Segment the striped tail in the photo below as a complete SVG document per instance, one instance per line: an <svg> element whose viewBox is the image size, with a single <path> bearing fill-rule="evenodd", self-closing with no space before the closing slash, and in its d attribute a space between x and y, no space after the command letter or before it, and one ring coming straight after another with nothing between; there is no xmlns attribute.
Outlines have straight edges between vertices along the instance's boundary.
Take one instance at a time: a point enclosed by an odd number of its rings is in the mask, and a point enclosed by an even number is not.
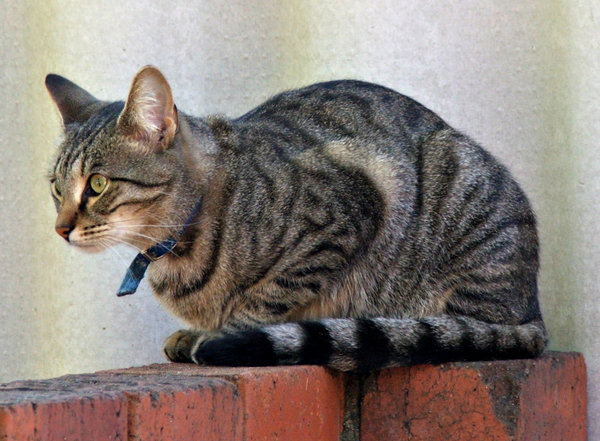
<svg viewBox="0 0 600 441"><path fill-rule="evenodd" d="M325 365L341 371L364 372L387 367L453 361L530 358L540 355L546 346L547 336L543 323L539 321L518 325L491 324L462 316L440 316L417 319L372 318L368 319L325 319L314 321L284 323L251 330L235 332L203 343L193 351L192 357L196 363L223 366L255 366L308 364Z"/></svg>

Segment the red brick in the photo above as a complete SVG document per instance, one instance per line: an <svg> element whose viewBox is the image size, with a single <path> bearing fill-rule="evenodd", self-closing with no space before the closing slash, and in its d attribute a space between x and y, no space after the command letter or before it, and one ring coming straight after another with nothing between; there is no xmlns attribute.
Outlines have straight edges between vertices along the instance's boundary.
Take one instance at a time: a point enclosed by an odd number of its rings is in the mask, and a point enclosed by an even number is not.
<svg viewBox="0 0 600 441"><path fill-rule="evenodd" d="M218 441L227 440L235 441L241 439L241 416L237 392L232 384L223 380L208 378L185 378L169 376L166 382L165 377L149 376L136 387L125 392L128 399L128 440L153 441L169 440L178 441Z"/></svg>
<svg viewBox="0 0 600 441"><path fill-rule="evenodd" d="M320 367L305 366L256 368L207 368L181 364L163 364L117 371L138 374L168 374L175 373L186 376L205 376L222 378L232 382L237 386L243 409L243 439L247 441L270 440L300 441L305 440L338 441L342 429L344 396L342 375Z"/></svg>
<svg viewBox="0 0 600 441"><path fill-rule="evenodd" d="M183 377L175 375L125 375L104 373L95 375L75 375L48 380L11 383L0 387L0 440L22 441L79 440L83 441L108 440L191 440L216 441L241 439L241 411L235 386L230 382L215 378L193 377Z"/></svg>
<svg viewBox="0 0 600 441"><path fill-rule="evenodd" d="M0 441L67 440L83 440L87 441L106 440L127 440L126 400L124 396L114 392L97 390L93 386L95 375L83 375L81 376L69 376L51 380L33 381L23 381L0 386Z"/></svg>
<svg viewBox="0 0 600 441"><path fill-rule="evenodd" d="M343 383L340 375L335 375L323 368L300 366L291 368L280 368L258 369L239 376L237 384L244 400L245 422L245 440L250 441L266 440L329 441L339 440L343 422Z"/></svg>
<svg viewBox="0 0 600 441"><path fill-rule="evenodd" d="M585 366L581 354L550 353L539 359L465 363L452 363L440 366L419 366L386 370L372 376L366 381L361 412L361 439L365 441L394 439L399 440L490 440L557 440L585 441L586 411Z"/></svg>
<svg viewBox="0 0 600 441"><path fill-rule="evenodd" d="M527 440L557 440L580 441L586 440L586 427L587 397L586 393L587 381L586 368L583 356L573 353L554 353L549 360L545 359L540 362L533 361L529 373L529 380L523 386L521 393L521 416L517 430L518 439Z"/></svg>

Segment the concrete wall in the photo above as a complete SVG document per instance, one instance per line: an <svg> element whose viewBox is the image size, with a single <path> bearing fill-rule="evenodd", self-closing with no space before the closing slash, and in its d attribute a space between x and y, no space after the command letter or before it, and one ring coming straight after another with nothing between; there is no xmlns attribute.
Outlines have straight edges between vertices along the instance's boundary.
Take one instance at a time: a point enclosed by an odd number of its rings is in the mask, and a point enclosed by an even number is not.
<svg viewBox="0 0 600 441"><path fill-rule="evenodd" d="M68 248L53 231L54 213L44 176L59 132L59 120L42 84L47 71L63 74L103 99L124 99L133 74L144 64L156 64L171 82L178 107L192 113L219 112L238 116L280 90L332 78L357 78L382 83L417 99L486 146L511 168L530 196L538 214L542 244L541 296L554 348L584 351L590 375L590 439L600 439L600 342L599 338L600 305L596 302L600 260L600 208L595 204L599 189L600 89L600 4L594 0L547 0L542 2L467 0L458 2L378 1L187 1L150 4L144 1L92 2L50 0L45 2L5 2L1 11L0 56L0 151L0 268L0 381L42 377L161 361L161 341L180 325L160 309L145 283L133 297L117 299L114 294L131 256L128 250L89 256Z"/></svg>

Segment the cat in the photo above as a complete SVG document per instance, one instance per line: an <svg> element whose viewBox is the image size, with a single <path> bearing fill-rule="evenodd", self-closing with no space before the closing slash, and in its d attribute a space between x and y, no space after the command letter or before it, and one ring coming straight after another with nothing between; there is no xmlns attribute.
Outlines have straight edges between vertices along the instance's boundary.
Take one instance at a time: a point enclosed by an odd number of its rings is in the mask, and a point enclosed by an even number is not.
<svg viewBox="0 0 600 441"><path fill-rule="evenodd" d="M169 83L158 69L147 65L135 75L126 102L103 102L65 78L49 73L45 83L62 119L65 134L48 177L57 211L56 232L72 245L92 252L125 242L141 251L126 277L124 294L133 292L147 268L149 283L160 303L191 326L168 337L163 348L168 360L211 365L242 366L317 364L343 371L366 372L387 367L459 360L478 360L535 357L542 353L548 341L537 297L538 247L535 216L525 195L508 171L492 155L417 102L383 86L352 80L331 81L279 94L236 120L217 115L199 119L177 110Z"/></svg>

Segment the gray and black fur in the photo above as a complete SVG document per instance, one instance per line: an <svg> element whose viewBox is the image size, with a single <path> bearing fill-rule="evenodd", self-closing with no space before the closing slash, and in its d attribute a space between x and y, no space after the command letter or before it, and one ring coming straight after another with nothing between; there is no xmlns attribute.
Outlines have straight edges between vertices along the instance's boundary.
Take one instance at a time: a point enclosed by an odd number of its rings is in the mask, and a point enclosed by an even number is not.
<svg viewBox="0 0 600 441"><path fill-rule="evenodd" d="M170 88L158 70L148 67L137 73L127 103L102 103L63 78L51 75L46 84L62 114L66 134L50 177L54 186L59 185L57 231L74 245L110 245L120 239L144 249L176 232L201 197L203 206L171 254L149 266L149 281L160 302L192 326L169 337L164 351L171 360L213 365L246 366L289 364L320 364L347 371L366 371L393 366L450 361L534 357L543 352L547 338L537 298L538 245L534 215L522 190L502 165L469 138L452 129L436 115L413 100L384 87L357 81L334 81L280 94L240 118L197 118L178 112L171 101ZM99 172L110 182L102 193L89 196L89 177ZM139 221L122 232L127 215ZM148 112L148 95L160 102ZM155 115L164 108L164 125ZM153 240L143 243L141 234Z"/></svg>

